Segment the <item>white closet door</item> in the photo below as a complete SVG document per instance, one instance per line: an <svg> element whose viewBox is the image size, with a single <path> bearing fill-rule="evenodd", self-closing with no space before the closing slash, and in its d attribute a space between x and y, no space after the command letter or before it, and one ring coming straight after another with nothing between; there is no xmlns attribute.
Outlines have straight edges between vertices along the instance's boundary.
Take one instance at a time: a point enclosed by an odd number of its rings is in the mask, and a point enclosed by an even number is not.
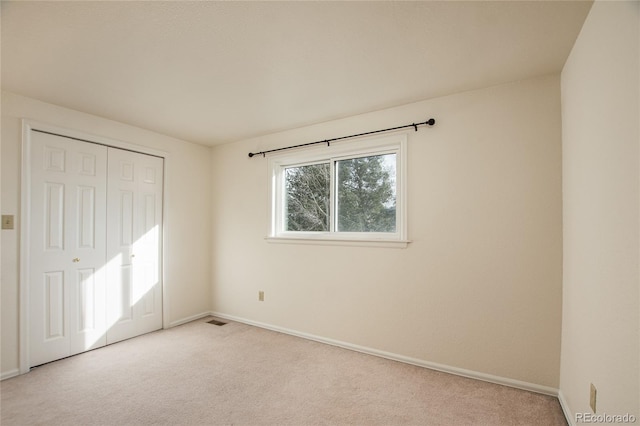
<svg viewBox="0 0 640 426"><path fill-rule="evenodd" d="M30 366L37 365L105 345L105 329L106 181L107 147L33 131L30 162L31 173L30 212L29 304Z"/></svg>
<svg viewBox="0 0 640 426"><path fill-rule="evenodd" d="M163 172L163 158L108 148L108 165L107 264L108 325L107 343L112 343L162 328L162 288L161 259Z"/></svg>

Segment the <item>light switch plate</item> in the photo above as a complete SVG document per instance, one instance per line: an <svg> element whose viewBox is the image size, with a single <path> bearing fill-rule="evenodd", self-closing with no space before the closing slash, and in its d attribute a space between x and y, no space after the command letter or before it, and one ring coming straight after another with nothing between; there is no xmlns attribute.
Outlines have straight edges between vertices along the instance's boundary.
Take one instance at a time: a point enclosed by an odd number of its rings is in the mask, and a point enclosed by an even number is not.
<svg viewBox="0 0 640 426"><path fill-rule="evenodd" d="M2 215L2 229L14 229L14 215Z"/></svg>

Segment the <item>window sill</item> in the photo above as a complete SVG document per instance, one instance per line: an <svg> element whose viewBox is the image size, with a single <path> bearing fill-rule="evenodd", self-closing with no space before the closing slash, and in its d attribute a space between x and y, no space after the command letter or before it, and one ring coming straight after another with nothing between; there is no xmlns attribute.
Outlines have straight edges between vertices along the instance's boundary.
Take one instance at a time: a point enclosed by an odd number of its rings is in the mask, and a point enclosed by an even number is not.
<svg viewBox="0 0 640 426"><path fill-rule="evenodd" d="M403 249L408 247L408 244L412 241L406 240L391 240L369 239L355 239L333 238L285 237L265 237L265 239L268 243L285 244L316 245L344 246L367 247L396 248Z"/></svg>

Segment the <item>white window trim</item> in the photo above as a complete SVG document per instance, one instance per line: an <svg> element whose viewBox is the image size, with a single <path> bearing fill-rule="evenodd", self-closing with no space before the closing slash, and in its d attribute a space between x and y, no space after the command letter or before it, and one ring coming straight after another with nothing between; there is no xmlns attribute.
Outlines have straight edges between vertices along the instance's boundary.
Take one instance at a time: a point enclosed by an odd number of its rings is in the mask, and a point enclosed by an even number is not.
<svg viewBox="0 0 640 426"><path fill-rule="evenodd" d="M267 241L273 243L336 245L387 247L406 248L409 242L407 238L407 133L402 133L380 137L338 142L330 146L324 145L270 156L268 160L269 178L269 217ZM284 190L283 171L285 167L315 164L329 162L333 171L334 161L362 156L396 153L396 233L304 232L284 231ZM331 220L333 229L333 199L331 202L332 216Z"/></svg>

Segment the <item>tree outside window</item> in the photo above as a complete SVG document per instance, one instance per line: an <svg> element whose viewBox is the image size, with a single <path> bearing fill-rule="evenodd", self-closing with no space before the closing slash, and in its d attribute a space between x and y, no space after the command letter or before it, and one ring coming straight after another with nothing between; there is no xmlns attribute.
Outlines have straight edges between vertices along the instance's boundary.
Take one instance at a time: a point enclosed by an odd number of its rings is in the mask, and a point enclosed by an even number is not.
<svg viewBox="0 0 640 426"><path fill-rule="evenodd" d="M335 214L331 210L331 191L332 179L330 162L285 168L284 172L285 188L285 230L307 232L331 232L331 218L334 217L336 232L373 232L396 233L396 154L386 154L338 160L334 162L335 200Z"/></svg>

